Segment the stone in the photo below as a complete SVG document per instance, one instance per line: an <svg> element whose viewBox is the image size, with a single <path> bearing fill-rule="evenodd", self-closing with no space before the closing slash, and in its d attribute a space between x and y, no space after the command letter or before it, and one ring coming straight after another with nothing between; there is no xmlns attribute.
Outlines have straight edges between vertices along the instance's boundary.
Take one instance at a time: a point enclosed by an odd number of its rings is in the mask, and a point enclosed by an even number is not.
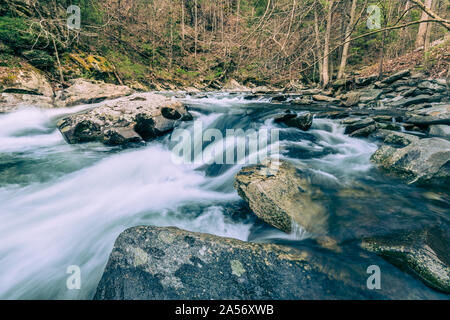
<svg viewBox="0 0 450 320"><path fill-rule="evenodd" d="M360 92L354 91L353 91L346 94L342 97L343 103L345 106L350 107L356 105L360 102Z"/></svg>
<svg viewBox="0 0 450 320"><path fill-rule="evenodd" d="M450 241L439 229L435 228L415 231L380 237L365 239L362 243L362 247L369 251L374 252L384 257L389 261L403 269L407 269L411 271L431 287L446 293L450 293L450 257L449 253Z"/></svg>
<svg viewBox="0 0 450 320"><path fill-rule="evenodd" d="M192 117L183 104L174 99L151 93L140 93L129 97L125 97L112 101L108 101L95 108L80 114L71 115L59 121L57 125L67 142L72 143L97 142L101 142L108 145L126 145L134 143L141 143L144 141L148 141L171 131L182 121L192 120Z"/></svg>
<svg viewBox="0 0 450 320"><path fill-rule="evenodd" d="M428 138L412 141L406 146L394 145L392 142L384 145L374 153L371 159L375 163L381 168L404 179L409 183L429 184L445 188L450 187L450 141L439 138Z"/></svg>
<svg viewBox="0 0 450 320"><path fill-rule="evenodd" d="M429 128L429 134L435 136L443 137L450 140L450 126L448 125L431 125Z"/></svg>
<svg viewBox="0 0 450 320"><path fill-rule="evenodd" d="M426 103L434 103L439 102L443 99L441 95L431 95L433 96L427 95L418 95L418 96L407 98L400 99L390 104L392 108L401 107L406 108L410 106L415 105Z"/></svg>
<svg viewBox="0 0 450 320"><path fill-rule="evenodd" d="M378 125L374 124L365 127L361 129L359 129L355 131L350 134L351 137L367 137L371 134L376 131L378 127L376 126Z"/></svg>
<svg viewBox="0 0 450 320"><path fill-rule="evenodd" d="M444 295L421 288L416 288L417 284L410 284L402 274L383 273L383 290L368 290L366 284L368 276L361 264L370 262L356 258L357 262L348 263L328 249L313 250L305 246L290 247L272 244L252 243L205 234L186 231L171 227L165 228L146 226L139 226L128 229L121 233L115 243L107 264L94 296L94 300L264 300L317 299L445 299Z"/></svg>
<svg viewBox="0 0 450 320"><path fill-rule="evenodd" d="M314 174L309 170L303 167L299 169L286 161L267 160L269 162L263 164L246 167L241 170L236 176L235 185L239 195L246 201L253 213L268 224L285 232L290 234L293 229L293 222L309 232L317 234L324 234L327 227L328 211L327 213L326 204L329 200L314 183Z"/></svg>
<svg viewBox="0 0 450 320"><path fill-rule="evenodd" d="M359 99L361 103L366 103L374 101L378 99L379 99L383 92L382 90L378 89L364 89L359 91L360 94L360 98Z"/></svg>
<svg viewBox="0 0 450 320"><path fill-rule="evenodd" d="M356 131L375 124L375 121L371 118L364 118L366 119L355 121L357 122L350 123L346 126L345 130L345 134L351 134ZM343 124L348 124L344 122Z"/></svg>
<svg viewBox="0 0 450 320"><path fill-rule="evenodd" d="M54 107L53 98L41 95L29 94L7 93L2 93L0 96L0 113L4 113L14 111L20 108L27 107L33 107L42 108L46 109Z"/></svg>
<svg viewBox="0 0 450 320"><path fill-rule="evenodd" d="M335 103L339 102L339 99L336 99L336 98L324 95L317 94L312 96L312 98L316 101L320 102Z"/></svg>
<svg viewBox="0 0 450 320"><path fill-rule="evenodd" d="M38 70L30 66L26 68L16 68L0 67L0 89L5 93L25 94L32 95L39 95L52 98L54 95L52 87L46 77Z"/></svg>
<svg viewBox="0 0 450 320"><path fill-rule="evenodd" d="M135 91L127 86L122 86L106 83L99 81L80 79L76 79L69 81L71 82L71 86L57 93L56 105L59 107L68 107L77 105L97 103L130 95Z"/></svg>
<svg viewBox="0 0 450 320"><path fill-rule="evenodd" d="M248 87L244 86L239 83L234 79L230 79L223 87L222 89L223 91L232 92L247 92L251 91Z"/></svg>
<svg viewBox="0 0 450 320"><path fill-rule="evenodd" d="M402 79L402 78L410 76L410 70L402 70L386 78L381 81L384 84L391 84L396 81Z"/></svg>
<svg viewBox="0 0 450 320"><path fill-rule="evenodd" d="M430 125L439 124L450 125L450 104L445 104L441 105L436 105L428 108L424 108L412 111L407 113L406 122L418 125Z"/></svg>
<svg viewBox="0 0 450 320"><path fill-rule="evenodd" d="M309 112L305 112L300 114L292 113L290 111L286 113L281 115L274 118L274 122L277 123L283 123L289 127L292 127L297 128L301 130L306 131L310 129L313 123L313 115Z"/></svg>

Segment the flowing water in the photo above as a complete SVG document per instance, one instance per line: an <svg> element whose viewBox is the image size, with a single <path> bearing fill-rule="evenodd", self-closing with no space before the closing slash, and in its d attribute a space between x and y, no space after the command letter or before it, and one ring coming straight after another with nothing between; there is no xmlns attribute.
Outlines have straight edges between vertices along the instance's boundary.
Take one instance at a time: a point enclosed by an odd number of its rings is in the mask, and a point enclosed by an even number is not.
<svg viewBox="0 0 450 320"><path fill-rule="evenodd" d="M216 164L176 163L172 150L174 144L170 135L139 148L125 149L108 147L95 143L69 146L56 128L56 121L67 114L82 111L87 105L68 109L42 110L31 108L23 109L13 113L0 115L0 299L87 299L92 298L117 236L126 228L138 225L175 226L184 229L257 242L278 242L294 246L312 245L313 234L309 234L300 227L291 235L287 235L264 224L253 217L233 189L234 176L244 164ZM448 225L448 200L445 195L405 185L380 173L370 164L370 156L378 148L374 142L347 137L337 121L316 118L312 129L306 132L273 124L272 117L288 106L270 104L266 101L248 101L239 95L216 94L202 98L189 98L185 100L196 120L201 121L203 129L214 128L224 133L228 129L279 129L280 157L296 163L306 164L322 177L322 186L327 190L332 201L326 228L326 234L343 243L351 243L366 236L388 233L438 224ZM347 250L345 256L329 252L329 260L358 264L371 259L384 266L399 282L406 281L426 297L440 297L415 278L403 273L377 257L361 255L356 246ZM68 290L66 286L67 268L72 265L78 265L82 272L82 290ZM212 150L219 140L200 146L204 150ZM193 122L183 124L184 128L193 132Z"/></svg>

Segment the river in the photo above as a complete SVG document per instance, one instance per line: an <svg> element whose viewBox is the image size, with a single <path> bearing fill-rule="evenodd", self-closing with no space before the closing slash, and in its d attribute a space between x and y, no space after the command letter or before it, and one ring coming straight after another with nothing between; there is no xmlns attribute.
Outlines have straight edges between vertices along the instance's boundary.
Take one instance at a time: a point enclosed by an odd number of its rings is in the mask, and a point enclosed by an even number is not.
<svg viewBox="0 0 450 320"><path fill-rule="evenodd" d="M68 145L56 128L56 121L70 113L79 112L89 106L80 106L69 109L42 110L29 108L0 116L0 299L92 299L115 240L120 232L129 227L140 225L175 226L184 229L257 242L280 242L291 246L306 245L315 237L300 228L291 235L287 235L262 223L249 214L233 187L234 176L244 164L174 164L172 150L174 143L168 135L139 148L124 149L93 143L78 145ZM418 228L438 223L448 225L448 202L436 192L406 185L379 172L370 162L370 157L377 149L376 142L344 136L344 128L337 120L315 119L312 129L307 132L275 125L272 117L289 107L282 104L271 104L265 99L254 101L244 99L244 95L210 94L206 97L189 97L184 100L189 107L196 121L201 121L204 129L213 128L224 132L228 129L278 129L280 141L279 156L294 163L304 163L323 176L323 183L333 201L329 211L327 234L342 243L356 242L363 237ZM403 273L378 257L377 261L394 274L400 287L402 281L407 281L426 297L441 297L414 277ZM71 265L79 266L82 272L82 290L68 290L66 286L67 267ZM360 263L364 259L354 245L352 250L346 250L346 263ZM192 130L193 122L182 124L186 130ZM212 147L205 143L203 149Z"/></svg>

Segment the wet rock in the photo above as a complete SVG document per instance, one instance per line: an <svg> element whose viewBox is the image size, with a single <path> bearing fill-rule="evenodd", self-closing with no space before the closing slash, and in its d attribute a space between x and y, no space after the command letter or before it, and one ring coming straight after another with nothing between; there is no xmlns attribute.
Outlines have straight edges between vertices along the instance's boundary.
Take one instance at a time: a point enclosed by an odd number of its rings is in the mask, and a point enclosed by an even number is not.
<svg viewBox="0 0 450 320"><path fill-rule="evenodd" d="M362 129L369 126L375 125L375 121L371 118L367 118L365 119L356 121L356 122L349 123L343 122L343 124L346 124L345 134L351 134L358 130Z"/></svg>
<svg viewBox="0 0 450 320"><path fill-rule="evenodd" d="M435 228L419 231L409 232L383 237L365 239L362 244L363 248L376 253L384 257L389 261L403 269L408 269L418 276L428 285L443 292L450 293L450 257L448 249L450 246L449 238L444 236L442 232Z"/></svg>
<svg viewBox="0 0 450 320"><path fill-rule="evenodd" d="M349 263L333 252L338 245L331 238L322 246L330 249L313 250L306 246L294 248L279 245L243 242L239 240L186 231L175 228L162 228L141 226L125 230L117 239L93 299L100 300L149 300L153 299L216 300L336 299L446 299L441 294L421 287L417 288L417 283L410 284L410 277L396 270L383 274L383 290L368 290L366 284L368 274L360 266L370 262L365 260ZM379 263L383 269L390 266L380 259Z"/></svg>
<svg viewBox="0 0 450 320"><path fill-rule="evenodd" d="M378 129L377 125L375 124L364 127L365 128L359 129L355 131L350 134L351 137L367 137Z"/></svg>
<svg viewBox="0 0 450 320"><path fill-rule="evenodd" d="M80 114L75 114L61 120L57 124L59 129L65 138L69 143L100 142L110 145L126 145L132 143L141 143L155 138L173 130L181 121L192 120L192 117L184 106L178 101L159 95L147 93L142 93L112 101L106 102L100 106Z"/></svg>
<svg viewBox="0 0 450 320"><path fill-rule="evenodd" d="M96 103L125 96L132 94L135 91L127 86L120 86L99 81L80 79L71 80L71 86L63 90L58 93L56 103L58 107L67 107L76 105Z"/></svg>
<svg viewBox="0 0 450 320"><path fill-rule="evenodd" d="M436 105L432 107L428 108L424 108L420 109L407 113L407 117L405 121L406 122L418 125L430 125L439 124L450 125L450 104L445 104L443 105Z"/></svg>
<svg viewBox="0 0 450 320"><path fill-rule="evenodd" d="M301 130L306 131L310 129L312 125L313 121L313 116L310 112L306 112L301 114L291 113L290 111L282 115L278 116L274 119L274 122L279 123L283 123L288 126L291 127L297 128Z"/></svg>
<svg viewBox="0 0 450 320"><path fill-rule="evenodd" d="M399 132L394 132L389 130L381 129L379 130L378 130L376 134L372 135L372 136L381 140L387 145L390 145L396 147L404 147L412 143L413 142L417 141L420 139L418 137L410 134Z"/></svg>
<svg viewBox="0 0 450 320"><path fill-rule="evenodd" d="M429 128L429 134L434 136L438 136L446 138L450 140L450 126L448 125L431 125Z"/></svg>
<svg viewBox="0 0 450 320"><path fill-rule="evenodd" d="M236 175L235 186L239 194L248 204L255 215L270 225L283 231L289 234L293 229L293 222L312 233L321 234L325 232L327 224L327 211L325 206L328 199L313 182L314 178L314 174L305 168L297 168L288 162L282 161L271 160L264 164L251 166L244 168Z"/></svg>
<svg viewBox="0 0 450 320"><path fill-rule="evenodd" d="M372 157L372 161L377 164L381 168L406 180L410 183L417 183L430 184L443 187L448 188L450 180L450 141L438 138L430 138L426 139L419 139L411 142L405 147L398 147L399 143L395 144L391 142L382 146Z"/></svg>

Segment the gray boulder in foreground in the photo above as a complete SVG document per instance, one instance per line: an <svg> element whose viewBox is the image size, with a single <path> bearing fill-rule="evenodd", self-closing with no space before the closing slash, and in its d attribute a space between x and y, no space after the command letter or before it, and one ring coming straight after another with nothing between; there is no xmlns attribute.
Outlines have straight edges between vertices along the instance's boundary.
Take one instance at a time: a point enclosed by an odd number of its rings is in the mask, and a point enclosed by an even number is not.
<svg viewBox="0 0 450 320"><path fill-rule="evenodd" d="M192 120L192 117L183 104L174 99L151 93L143 93L107 102L84 113L71 115L59 121L57 125L60 131L69 143L101 142L107 145L126 145L132 143L140 143L144 141L148 141L171 131L182 121Z"/></svg>
<svg viewBox="0 0 450 320"><path fill-rule="evenodd" d="M407 146L400 146L397 144L385 144L375 152L371 159L374 162L381 168L406 180L410 183L428 184L447 188L450 184L450 141L439 138L429 138L425 139L418 139L409 143ZM390 135L385 140L390 140Z"/></svg>
<svg viewBox="0 0 450 320"><path fill-rule="evenodd" d="M437 229L428 229L428 230L409 232L401 234L384 237L365 239L362 244L362 247L370 251L385 257L394 264L404 269L408 269L417 275L428 285L443 292L450 293L450 256L448 251L450 244L449 240Z"/></svg>
<svg viewBox="0 0 450 320"><path fill-rule="evenodd" d="M290 234L294 227L293 222L307 230L309 232L317 234L325 234L327 227L328 211L327 213L326 204L329 200L325 195L313 182L314 176L311 171L305 168L298 168L286 161L268 160L266 163L243 168L236 176L235 185L239 195L246 201L253 213L268 224Z"/></svg>
<svg viewBox="0 0 450 320"><path fill-rule="evenodd" d="M330 257L324 258L318 253L306 248L297 249L271 244L259 244L205 234L189 232L175 228L162 228L141 226L126 230L118 237L96 292L94 300L125 300L180 299L193 300L244 299L257 300L282 299L396 299L441 298L438 294L416 287L417 283L409 284L410 277L396 271L383 274L383 290L369 290L366 285L367 275L365 266L338 260L345 266L338 266L330 261Z"/></svg>

